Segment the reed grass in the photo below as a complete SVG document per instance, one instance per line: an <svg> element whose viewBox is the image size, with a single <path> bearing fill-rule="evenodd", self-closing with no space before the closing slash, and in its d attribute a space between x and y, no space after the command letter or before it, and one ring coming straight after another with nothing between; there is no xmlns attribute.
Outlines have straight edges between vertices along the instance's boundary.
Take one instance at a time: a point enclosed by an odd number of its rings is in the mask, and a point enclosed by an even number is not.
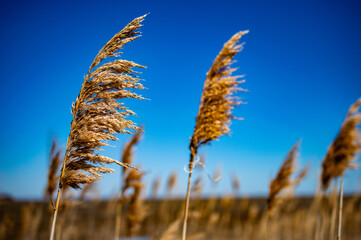
<svg viewBox="0 0 361 240"><path fill-rule="evenodd" d="M104 164L115 163L124 167L132 167L129 165L110 158L94 152L107 145L107 140L116 140L115 133L133 133L130 131L140 129L131 121L126 119L129 115L136 115L122 103L117 102L117 100L129 98L140 99L145 99L131 90L144 88L135 74L138 73L132 68L144 68L144 66L125 60L114 60L98 65L105 60L117 57L121 54L120 50L127 43L133 41L139 37L138 31L145 16L133 20L122 30L118 33L108 42L103 47L96 56L86 75L79 94L74 104L73 103L71 112L73 116L70 133L68 138L66 150L60 177L59 185L50 239L53 240L58 207L63 186L69 186L75 189L79 188L84 184L88 184L100 179L102 174L113 172L113 170L104 166Z"/></svg>
<svg viewBox="0 0 361 240"><path fill-rule="evenodd" d="M232 114L232 109L243 102L232 94L240 90L246 91L238 86L239 84L244 82L244 80L238 80L244 76L230 76L237 69L231 68L234 56L241 51L243 44L237 44L241 37L249 32L247 31L241 31L232 36L230 40L225 43L222 49L214 61L207 75L204 85L195 126L193 134L190 141L190 147L189 174L187 188L187 192L185 200L182 240L186 239L187 224L189 204L190 190L192 171L194 167L194 161L199 147L208 143L213 140L217 140L221 136L225 134L229 134L230 130L231 119L235 118Z"/></svg>
<svg viewBox="0 0 361 240"><path fill-rule="evenodd" d="M351 168L356 168L357 166L354 162L361 148L361 136L360 132L358 128L361 122L361 113L360 115L359 110L361 103L361 98L352 104L348 111L340 130L338 134L329 147L327 152L322 163L322 170L320 182L321 182L323 190L327 190L330 184L331 180L339 177L344 175L345 170Z"/></svg>
<svg viewBox="0 0 361 240"><path fill-rule="evenodd" d="M136 201L139 197L139 193L143 187L141 180L143 173L138 173L137 170L131 171L127 168L122 169L121 179L120 196L117 202L116 207L116 215L115 224L114 239L118 239L120 233L121 215L122 206L126 201L125 193L128 189L133 188L134 192L131 197L134 205L140 203ZM134 158L134 151L135 147L140 141L142 137L143 130L139 129L132 137L129 142L128 141L122 150L122 156L121 163L129 165L133 164ZM133 218L137 219L136 214L132 213L136 216ZM136 209L129 210L135 212ZM133 230L130 232L134 232Z"/></svg>
<svg viewBox="0 0 361 240"><path fill-rule="evenodd" d="M59 148L58 143L55 137L54 138L52 142L50 151L49 155L50 163L48 171L47 180L47 185L44 192L44 196L46 199L50 199L51 203L53 203L52 199L55 191L57 187L57 184L59 180L59 175L57 174L59 170L59 168L61 164L62 158L61 154L63 150L62 148Z"/></svg>
<svg viewBox="0 0 361 240"><path fill-rule="evenodd" d="M339 200L339 205L338 210L339 208L338 215L338 227L337 236L337 240L341 240L342 221L343 202L343 180L341 180L340 183Z"/></svg>
<svg viewBox="0 0 361 240"><path fill-rule="evenodd" d="M277 207L280 203L282 198L280 194L287 188L292 185L291 177L296 168L296 160L300 143L302 141L298 141L291 149L287 155L274 179L270 182L269 189L270 189L267 202L268 204L268 216L272 216L274 213Z"/></svg>

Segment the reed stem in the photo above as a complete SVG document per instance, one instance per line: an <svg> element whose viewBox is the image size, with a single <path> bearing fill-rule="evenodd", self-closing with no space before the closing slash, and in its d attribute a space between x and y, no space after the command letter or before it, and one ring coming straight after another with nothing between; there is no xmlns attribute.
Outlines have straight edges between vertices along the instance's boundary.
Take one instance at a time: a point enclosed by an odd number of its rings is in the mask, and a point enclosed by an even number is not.
<svg viewBox="0 0 361 240"><path fill-rule="evenodd" d="M54 210L54 212L52 224L50 236L49 240L53 240L54 238L55 228L57 216L60 200L62 187L59 186L57 194L56 203Z"/></svg>
<svg viewBox="0 0 361 240"><path fill-rule="evenodd" d="M342 218L343 201L343 181L341 178L340 185L340 192L339 196L340 194L339 201L339 212L338 225L337 240L341 240L341 234Z"/></svg>
<svg viewBox="0 0 361 240"><path fill-rule="evenodd" d="M185 202L184 216L183 223L182 240L185 240L186 238L187 227L187 223L189 208L190 192L191 178L193 169L193 165L195 156L195 154L192 150L191 153L189 165L190 170L189 171L188 183L187 188L187 192Z"/></svg>

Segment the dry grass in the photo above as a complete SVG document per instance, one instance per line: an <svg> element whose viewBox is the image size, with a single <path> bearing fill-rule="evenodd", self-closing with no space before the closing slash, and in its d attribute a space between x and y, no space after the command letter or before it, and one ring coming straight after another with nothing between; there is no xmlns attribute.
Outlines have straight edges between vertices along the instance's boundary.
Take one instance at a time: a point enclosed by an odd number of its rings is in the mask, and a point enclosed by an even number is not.
<svg viewBox="0 0 361 240"><path fill-rule="evenodd" d="M281 196L280 195L284 189L285 190L288 187L292 185L291 176L295 170L296 168L296 160L299 147L300 143L300 141L298 141L291 149L286 157L279 170L275 178L270 182L269 189L270 189L268 197L268 215L273 215L276 208L279 204L281 200Z"/></svg>
<svg viewBox="0 0 361 240"><path fill-rule="evenodd" d="M195 126L194 131L190 143L190 149L193 155L197 155L197 151L200 146L208 143L213 140L217 140L221 136L225 134L229 134L230 130L231 119L235 118L231 112L234 107L242 103L237 97L233 96L234 93L240 90L246 91L243 89L238 87L239 84L244 82L244 80L239 80L243 76L230 76L236 69L231 67L235 55L240 52L242 48L242 44L237 45L237 43L243 35L249 32L247 31L243 31L236 34L228 41L224 45L222 49L214 61L207 75L204 85Z"/></svg>
<svg viewBox="0 0 361 240"><path fill-rule="evenodd" d="M140 99L145 99L131 90L144 88L135 74L137 73L133 68L144 68L144 66L125 60L114 60L98 65L106 59L117 57L121 54L120 49L127 43L134 40L140 36L138 31L145 16L133 20L122 30L113 37L98 53L90 67L86 75L79 94L75 102L72 106L71 112L73 116L62 168L60 176L59 185L50 239L53 240L62 187L67 186L76 189L80 188L84 184L89 184L97 180L101 179L101 174L113 172L113 170L104 166L106 164L115 163L123 167L131 167L130 165L96 153L95 152L108 145L107 140L116 140L115 133L132 133L131 130L138 130L137 125L125 117L136 114L116 100L129 98Z"/></svg>
<svg viewBox="0 0 361 240"><path fill-rule="evenodd" d="M206 234L202 239L227 239L264 240L264 229L262 224L263 218L267 213L266 208L266 199L249 198L235 199L229 196L227 197L223 195L216 199L205 198L201 200L191 200L191 204L197 211L189 221L188 236L198 233ZM59 220L63 220L62 232L56 240L67 239L85 239L89 240L106 239L112 239L114 227L114 201L87 201L80 204L73 204L65 216L62 211ZM273 232L268 239L293 240L314 239L314 229L317 212L311 208L312 197L307 198L296 198L288 199L279 206L279 210L269 223L269 232ZM0 204L0 228L3 232L1 239L7 240L24 239L19 237L21 224L25 224L22 229L31 234L38 240L48 239L50 214L46 211L48 203L36 204L34 209L29 213L27 219L31 221L20 221L21 211L25 204L17 201L17 203ZM140 224L140 228L135 232L135 236L149 238L158 233L153 239L158 239L166 237L163 233L180 216L174 213L181 211L183 205L181 200L172 200L166 203L164 198L159 200L144 201L145 205L157 206L159 208L149 208L144 220ZM361 217L360 198L353 198L353 196L346 196L344 202L342 238L349 240L359 240L361 235ZM331 216L334 203L326 201L324 207L327 214L320 229L325 239L333 239L329 236L330 232ZM42 209L44 215L36 231L32 226L32 220L36 213L36 209ZM126 237L127 227L125 220L127 216L127 207L124 205L122 217L125 221L121 225L121 238ZM180 226L178 225L172 239L180 239ZM164 213L159 215L159 209L164 209ZM208 209L204 207L213 205Z"/></svg>
<svg viewBox="0 0 361 240"><path fill-rule="evenodd" d="M226 42L214 61L207 75L204 85L195 126L193 134L191 138L189 147L191 152L189 163L189 175L187 189L187 194L185 200L182 240L185 240L186 236L187 223L189 203L191 178L195 158L199 147L208 143L213 140L217 140L221 136L225 134L229 134L230 130L229 126L231 122L231 119L235 118L232 114L232 109L236 106L242 103L239 99L232 94L240 90L246 91L243 89L238 87L239 84L244 82L244 80L238 80L243 76L230 76L237 69L231 68L234 56L242 50L242 44L236 45L242 36L249 32L247 31L241 31L232 36L231 39Z"/></svg>
<svg viewBox="0 0 361 240"><path fill-rule="evenodd" d="M361 148L361 135L358 126L361 120L361 114L358 112L361 104L361 97L351 106L348 112L339 132L337 136L334 140L329 147L325 157L322 164L321 184L323 189L327 190L329 186L332 179L337 178L343 175L346 169L351 168L356 168L356 166L353 162L356 158Z"/></svg>
<svg viewBox="0 0 361 240"><path fill-rule="evenodd" d="M123 199L123 204L128 202L127 215L126 220L127 228L127 236L132 236L140 229L140 224L144 219L146 215L146 208L142 199L141 200L141 195L144 185L142 182L142 178L145 174L133 169L131 169L125 179L125 185L123 189L123 196L125 196ZM126 197L125 191L132 189L132 193Z"/></svg>
<svg viewBox="0 0 361 240"><path fill-rule="evenodd" d="M121 217L122 211L122 206L127 203L129 204L128 211L127 220L127 224L129 227L127 233L129 235L134 235L135 230L138 226L138 222L144 218L144 214L140 210L142 203L140 199L140 194L144 186L141 181L144 174L135 169L123 168L121 176L121 183L120 196L116 204L116 215L115 222L114 239L118 238L120 234ZM122 150L122 156L121 163L129 165L133 164L134 158L134 153L135 147L140 141L142 137L143 130L139 129L125 145ZM133 192L130 196L126 196L126 192L132 188Z"/></svg>
<svg viewBox="0 0 361 240"><path fill-rule="evenodd" d="M134 40L139 37L138 29L145 16L143 16L135 19L116 35L103 47L95 58L86 76L79 94L76 101L73 105L72 110L73 119L71 125L71 131L69 135L68 140L63 169L61 176L61 185L68 185L74 188L79 188L81 184L91 183L101 178L100 173L106 173L113 172L111 168L106 168L103 164L115 163L124 167L130 167L130 165L95 153L93 151L100 150L103 146L107 146L106 140L118 140L113 134L120 133L131 133L131 130L135 130L140 129L131 121L124 118L136 114L116 100L128 98L145 99L131 90L136 89L144 89L133 68L144 68L144 66L125 60L116 60L107 62L100 66L97 65L106 58L117 57L122 53L118 51L127 43Z"/></svg>
<svg viewBox="0 0 361 240"><path fill-rule="evenodd" d="M134 159L134 154L135 146L141 141L143 132L143 128L141 128L137 130L129 142L126 143L122 150L122 158L121 162L125 165L130 165L133 163ZM126 168L122 168L123 174L128 170Z"/></svg>
<svg viewBox="0 0 361 240"><path fill-rule="evenodd" d="M48 170L47 183L47 187L45 188L44 195L46 199L50 199L52 202L52 198L54 193L57 188L57 186L59 179L58 173L60 165L62 161L62 157L61 154L63 150L63 149L59 148L59 147L55 137L52 142L52 143L49 156L50 158L50 165Z"/></svg>

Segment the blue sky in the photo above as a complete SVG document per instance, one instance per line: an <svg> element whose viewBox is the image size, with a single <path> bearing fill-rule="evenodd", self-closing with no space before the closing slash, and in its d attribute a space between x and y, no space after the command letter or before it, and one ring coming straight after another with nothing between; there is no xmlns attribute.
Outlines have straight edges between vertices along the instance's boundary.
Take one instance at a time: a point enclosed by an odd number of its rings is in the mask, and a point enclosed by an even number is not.
<svg viewBox="0 0 361 240"><path fill-rule="evenodd" d="M179 173L179 190L181 196L185 191L187 174L182 170L189 157L188 145L195 123L195 119L206 73L225 42L235 33L241 30L251 30L242 40L245 44L244 49L236 58L237 74L245 74L246 83L241 85L250 91L238 93L249 104L240 106L233 112L236 116L246 118L242 121L232 121L231 136L225 136L200 150L207 156L207 167L210 171L221 166L223 176L218 185L218 193L227 193L231 191L229 175L235 173L239 176L241 183L241 193L245 195L267 195L268 182L275 174L288 151L297 140L302 138L299 165L312 164L308 178L297 189L297 194L313 193L317 184L320 164L328 146L336 135L350 105L361 96L361 32L361 5L356 1L167 1L43 1L18 1L4 4L0 10L1 25L0 68L2 73L0 95L2 105L0 155L0 192L20 198L40 198L45 184L50 142L53 135L57 133L59 141L65 145L70 129L70 108L80 89L85 74L98 51L108 40L134 18L150 12L141 28L142 37L124 47L122 58L147 66L140 75L148 89L141 93L148 101L126 101L126 105L137 114L136 123L145 123L145 135L136 152L137 161L148 173L146 179L148 185L156 175L161 177L163 184L172 170ZM117 173L105 175L99 184L103 197L114 194L119 185L119 177ZM105 155L119 159L121 148L130 136L121 134L118 142L111 143L116 147L106 149ZM346 172L345 188L348 192L356 189L361 170ZM211 183L205 180L207 192Z"/></svg>

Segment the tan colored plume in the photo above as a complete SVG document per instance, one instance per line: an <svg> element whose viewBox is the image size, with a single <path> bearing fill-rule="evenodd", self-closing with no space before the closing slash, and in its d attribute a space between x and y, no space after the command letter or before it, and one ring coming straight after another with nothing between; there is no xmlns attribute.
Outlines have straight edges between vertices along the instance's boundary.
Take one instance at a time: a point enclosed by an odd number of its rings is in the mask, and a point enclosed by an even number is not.
<svg viewBox="0 0 361 240"><path fill-rule="evenodd" d="M145 16L143 16L135 19L116 35L103 47L95 58L86 76L79 94L72 108L73 119L71 125L71 131L68 138L67 148L64 161L61 177L61 185L68 185L73 188L80 188L80 184L86 184L100 179L102 173L108 173L114 171L103 164L115 163L124 167L130 167L130 164L125 164L111 158L93 153L108 145L107 140L118 140L113 134L120 133L131 133L131 130L136 130L139 128L131 121L125 118L136 114L121 103L117 102L117 100L129 98L144 99L144 98L130 90L136 89L144 89L133 68L144 68L144 66L125 60L114 60L98 66L105 58L117 57L122 53L118 51L127 43L134 40L139 37L138 29Z"/></svg>
<svg viewBox="0 0 361 240"><path fill-rule="evenodd" d="M47 186L44 193L44 196L52 201L52 197L57 187L59 176L57 175L60 165L62 161L61 152L62 154L63 149L59 148L58 144L55 137L54 138L51 147L49 156L50 160L50 165L48 171L47 182Z"/></svg>
<svg viewBox="0 0 361 240"><path fill-rule="evenodd" d="M120 234L122 205L128 202L129 203L127 217L127 223L128 227L127 230L129 235L133 235L135 231L139 228L139 222L142 221L145 215L143 208L141 212L141 207L144 205L142 200L140 200L140 194L144 186L141 180L144 174L140 172L135 169L123 168L121 178L122 182L121 187L121 191L119 201L117 201L116 210L115 228L114 235L114 239L118 239ZM134 159L134 155L135 145L138 144L142 137L143 130L140 127L136 132L123 148L122 151L122 163L128 165L133 164ZM125 192L129 189L133 189L133 193L127 197Z"/></svg>
<svg viewBox="0 0 361 240"><path fill-rule="evenodd" d="M137 130L130 140L126 144L123 148L122 151L122 163L125 165L130 165L133 163L134 159L134 155L133 153L136 145L141 141L143 132L143 128L141 126L141 128ZM123 175L126 170L126 168L123 168Z"/></svg>
<svg viewBox="0 0 361 240"><path fill-rule="evenodd" d="M136 114L121 103L116 101L129 98L145 99L131 90L137 89L145 89L136 76L135 68L145 68L145 67L130 61L117 59L106 62L99 66L104 59L112 59L118 57L121 53L119 50L127 43L134 40L139 37L139 32L136 30L141 27L140 23L144 20L144 16L135 19L131 22L111 39L98 53L90 67L86 75L79 94L75 102L72 106L71 111L73 117L72 121L59 182L59 186L49 240L54 240L55 229L58 210L60 203L61 190L68 186L75 189L81 188L81 185L91 183L102 178L100 174L112 172L114 170L104 166L105 164L114 163L124 167L131 167L130 165L122 163L111 158L95 153L95 151L102 150L102 147L108 146L107 140L118 140L114 135L118 133L132 133L132 130L140 129L136 125L125 117Z"/></svg>
<svg viewBox="0 0 361 240"><path fill-rule="evenodd" d="M361 141L360 137L361 135L358 127L361 121L361 113L360 115L359 110L361 103L361 97L351 106L348 112L339 132L337 136L334 140L329 147L325 157L322 163L321 184L323 189L327 190L329 186L332 179L342 176L347 168L356 168L357 166L353 161L355 160L361 148Z"/></svg>
<svg viewBox="0 0 361 240"><path fill-rule="evenodd" d="M236 91L247 91L237 86L245 80L238 80L244 76L231 76L236 69L231 67L234 56L242 50L243 44L237 44L241 37L249 32L247 31L241 31L232 36L231 39L226 42L214 61L210 69L207 74L199 106L198 114L196 118L196 123L193 134L190 140L189 150L191 151L189 163L189 173L186 198L185 203L182 236L182 240L186 240L187 223L189 203L191 177L195 158L199 147L208 143L213 140L218 140L218 138L225 134L230 134L230 129L231 119L236 118L231 114L234 107L242 103L239 98L233 95Z"/></svg>
<svg viewBox="0 0 361 240"><path fill-rule="evenodd" d="M301 141L298 141L291 149L287 155L278 172L276 176L270 183L269 188L270 190L269 195L267 200L268 206L268 215L272 215L273 214L275 209L279 204L281 200L280 193L288 187L292 185L291 176L295 170L296 166L296 161L297 155Z"/></svg>
<svg viewBox="0 0 361 240"><path fill-rule="evenodd" d="M190 145L191 152L196 154L199 146L209 143L212 140L216 140L221 136L225 134L229 134L230 130L231 119L235 118L231 112L234 107L242 103L238 98L232 95L234 93L240 90L247 91L238 87L239 84L244 82L244 80L238 80L244 76L230 76L236 69L231 67L234 56L242 50L243 44L236 44L242 36L248 33L248 31L241 31L232 36L232 37L229 41L225 43L222 49L214 61L207 75L204 85L195 126L193 134L191 138Z"/></svg>
<svg viewBox="0 0 361 240"><path fill-rule="evenodd" d="M144 184L142 183L142 179L145 174L135 169L131 169L127 171L126 170L125 183L122 190L122 195L123 197L122 202L124 203L128 202L128 207L126 220L127 224L127 232L128 236L133 236L140 226L140 224L146 216L146 212L144 203L141 197L142 190L144 189ZM125 193L131 189L133 190L129 196Z"/></svg>

